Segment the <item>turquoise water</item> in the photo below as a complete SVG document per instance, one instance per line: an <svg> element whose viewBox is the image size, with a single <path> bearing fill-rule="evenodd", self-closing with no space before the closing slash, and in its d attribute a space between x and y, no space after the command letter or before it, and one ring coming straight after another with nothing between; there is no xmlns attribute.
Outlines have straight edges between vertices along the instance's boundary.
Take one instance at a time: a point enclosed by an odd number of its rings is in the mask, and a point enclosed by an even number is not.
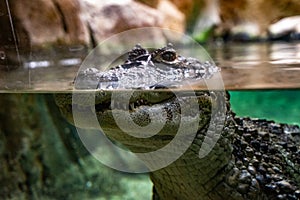
<svg viewBox="0 0 300 200"><path fill-rule="evenodd" d="M300 90L250 90L246 91L230 91L231 99L231 104L232 108L238 116L247 116L257 118L263 118L273 120L277 122L297 124L300 125Z"/></svg>

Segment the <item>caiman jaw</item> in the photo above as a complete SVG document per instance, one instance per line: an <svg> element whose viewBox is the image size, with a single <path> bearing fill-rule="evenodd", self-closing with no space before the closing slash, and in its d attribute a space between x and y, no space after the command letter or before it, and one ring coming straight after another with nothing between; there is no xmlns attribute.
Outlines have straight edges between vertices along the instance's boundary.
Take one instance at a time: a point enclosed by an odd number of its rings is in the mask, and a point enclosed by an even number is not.
<svg viewBox="0 0 300 200"><path fill-rule="evenodd" d="M180 194L185 199L189 194L196 198L205 190L203 183L212 185L220 183L218 182L208 183L209 180L217 180L222 181L224 177L212 179L211 176L214 176L221 169L225 169L231 157L231 149L226 137L222 137L221 144L217 144L217 148L211 152L213 153L202 159L199 159L199 150L207 131L211 116L211 100L209 91L198 91L194 96L189 93L183 94L178 98L171 92L162 92L155 94L155 90L146 92L137 92L131 97L132 102L137 102L141 103L133 109L129 108L130 117L138 126L146 126L152 121L149 121L149 114L154 114L159 111L164 110L166 114L166 121L162 130L155 135L149 138L138 138L134 137L120 129L116 123L112 112L109 108L110 101L98 101L96 108L96 114L99 123L102 129L109 138L120 143L125 146L131 151L137 153L144 153L153 152L164 147L172 141L177 132L179 124L184 117L181 112L180 104L185 104L191 100L196 102L199 107L199 112L192 110L190 114L192 119L197 116L199 120L197 125L198 129L194 140L191 145L178 160L174 161L171 165L157 171L151 172L151 178L156 185L160 185L163 181L162 178L171 179L165 182L174 182L179 182L173 185L162 185L158 187L158 192L162 198L174 197L179 194L171 194L177 188L171 188L180 185L180 181L193 182L194 186L180 190L182 194ZM205 176L201 176L201 173L191 179L190 172L193 171L195 166L198 166L200 173L202 170ZM122 115L126 110L121 106L116 108L115 115ZM147 163L154 163L158 161L149 159L143 161ZM156 95L165 96L164 100L161 98L155 99ZM213 167L207 168L207 164L211 164L216 162ZM189 180L182 180L182 177L189 177ZM176 174L175 171L180 169L180 174ZM182 136L181 141L184 142L186 138ZM83 114L82 120L87 117ZM181 177L178 181L175 177ZM210 156L215 154L219 156ZM173 177L170 174L175 173ZM189 134L185 137L189 138ZM86 123L88 124L88 119Z"/></svg>
<svg viewBox="0 0 300 200"><path fill-rule="evenodd" d="M85 102L81 99L89 99L87 93L72 94L76 97L70 98L71 94L56 94L56 102L59 107L66 118L75 125L73 119L74 110L78 119L83 122L79 124L83 128L98 128L99 124L103 130L107 130L109 136L115 137L116 140L122 143L115 132L122 132L116 123L113 115L122 115L127 112L129 113L131 120L139 126L143 127L151 123L150 115L159 117L158 112L164 112L163 117L166 118L159 121L165 121L165 125L162 131L158 135L163 136L165 141L167 134L169 139L173 138L179 125L184 118L182 118L181 105L189 106L191 101L197 105L197 110L193 109L190 109L189 114L194 117L200 115L199 127L203 126L209 122L211 107L211 101L209 91L197 92L187 91L179 93L178 98L172 91L159 91L154 90L150 91L137 91L133 93L130 91L118 91L119 101L113 100L113 92L105 92L105 97L103 91L97 91L94 95L95 101ZM94 117L97 117L99 123L96 125L90 124L90 120L86 117L94 113ZM131 97L128 103L122 101L122 96L128 96L131 92ZM126 139L126 133L121 133L125 143L129 141L135 141L135 139ZM130 145L135 145L140 146L138 141ZM159 136L154 136L157 141ZM137 149L136 151L145 151ZM145 146L142 143L141 146Z"/></svg>

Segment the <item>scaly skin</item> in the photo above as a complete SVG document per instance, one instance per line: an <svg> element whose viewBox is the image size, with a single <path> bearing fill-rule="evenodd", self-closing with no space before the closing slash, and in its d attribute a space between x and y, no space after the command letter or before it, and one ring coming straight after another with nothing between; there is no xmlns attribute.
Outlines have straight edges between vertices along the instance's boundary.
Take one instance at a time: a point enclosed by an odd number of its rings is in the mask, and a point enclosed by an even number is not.
<svg viewBox="0 0 300 200"><path fill-rule="evenodd" d="M130 150L137 153L151 152L160 149L172 141L178 130L180 123L194 123L199 118L197 132L188 149L174 162L163 168L149 173L154 185L153 199L199 199L203 200L246 199L300 199L300 156L299 143L300 132L299 127L283 124L276 124L272 121L260 120L254 120L246 118L235 118L234 113L230 110L229 95L218 91L197 91L193 93L186 91L181 91L182 95L176 96L169 90L136 90L129 102L130 106L130 117L137 125L142 126L148 125L151 121L149 115L153 114L155 117L162 109L166 114L166 123L162 130L156 135L146 139L136 138L122 131L115 122L111 107L111 100L112 90L98 90L88 98L95 98L95 105L86 105L88 95L79 93L77 94L76 102L72 102L72 94L56 94L56 102L65 117L72 123L72 107L77 110L78 115L83 127L93 129L93 125L88 122L86 111L95 106L96 115L103 130L108 137L121 143ZM222 97L226 99L226 108L225 123L217 119L212 121L214 127L223 127L220 137L210 153L203 158L199 158L199 151L204 142L204 138L211 136L207 133L209 124L213 118L216 119L217 115L211 117L212 105L217 105ZM110 81L108 74L84 73L80 75L93 83L93 81ZM135 49L129 58L130 67L145 54L150 55L148 52ZM189 105L194 102L199 105L199 112L186 108L190 111L183 114L180 105ZM122 104L116 104L114 111L115 116L122 115L126 110ZM155 163L160 162L159 158L142 158L150 168ZM150 61L162 63L164 58L154 53L151 53ZM186 135L181 137L183 144L192 133L187 128ZM122 96L126 97L127 91L117 91ZM167 154L171 156L176 153L176 148ZM167 49L162 48L155 51L160 52ZM168 62L172 60L174 66L174 60L168 56ZM123 77L114 76L117 81ZM86 84L84 87L90 88Z"/></svg>

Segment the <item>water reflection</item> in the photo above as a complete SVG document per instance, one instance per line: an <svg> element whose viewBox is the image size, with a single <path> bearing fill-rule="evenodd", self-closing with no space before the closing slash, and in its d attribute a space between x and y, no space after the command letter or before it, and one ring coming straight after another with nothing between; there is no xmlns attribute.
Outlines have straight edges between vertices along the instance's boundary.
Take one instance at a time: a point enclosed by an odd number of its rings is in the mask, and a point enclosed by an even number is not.
<svg viewBox="0 0 300 200"><path fill-rule="evenodd" d="M2 63L0 63L0 85L0 89L3 92L45 92L64 91L72 89L72 82L81 63L88 52L87 48L78 44L77 46L66 46L41 50L37 50L25 51L28 52L21 55L21 64L17 63L18 58L9 52L10 57L6 56Z"/></svg>
<svg viewBox="0 0 300 200"><path fill-rule="evenodd" d="M221 72L226 89L234 90L237 89L296 88L300 88L300 43L229 43L224 45L212 44L206 45L205 47L217 65L223 68ZM32 51L21 58L21 66L14 67L18 62L11 56L8 61L6 52L0 52L1 65L0 76L0 89L3 92L12 92L16 91L25 92L50 92L72 90L72 83L82 62L89 52L85 47L79 45L71 47L64 47L42 51Z"/></svg>
<svg viewBox="0 0 300 200"><path fill-rule="evenodd" d="M287 88L299 88L300 86L300 44L298 43L255 43L253 44L227 44L224 46L216 46L208 48L217 64L222 68L222 76L227 89L240 89Z"/></svg>

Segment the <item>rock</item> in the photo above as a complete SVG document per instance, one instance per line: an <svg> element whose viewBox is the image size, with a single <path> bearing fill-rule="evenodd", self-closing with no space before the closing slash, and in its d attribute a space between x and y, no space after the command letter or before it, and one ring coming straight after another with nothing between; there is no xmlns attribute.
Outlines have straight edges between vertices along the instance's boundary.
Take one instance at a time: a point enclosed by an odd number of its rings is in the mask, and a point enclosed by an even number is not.
<svg viewBox="0 0 300 200"><path fill-rule="evenodd" d="M268 29L269 37L271 37L273 39L279 39L287 37L287 39L299 39L300 33L300 15L296 15L298 16L293 16L284 18L275 23L270 25Z"/></svg>
<svg viewBox="0 0 300 200"><path fill-rule="evenodd" d="M95 45L113 35L127 30L144 27L159 27L172 29L181 33L185 32L185 22L183 14L170 2L166 0L156 1L141 1L144 2L154 2L150 6L142 3L131 0L118 1L116 0L104 0L100 2L91 0L37 0L24 3L22 0L13 0L9 2L16 34L19 47L24 47L28 52L33 47L46 47L56 45L74 45L83 44L87 46ZM2 45L10 45L14 48L15 42L11 35L12 35L10 27L9 18L0 18L0 24L4 25L6 35L0 37L0 41ZM165 39L164 33L157 31L147 31L142 35L134 35L133 38L138 38L141 42L145 36L153 39L153 41L161 37ZM5 3L0 3L1 7L6 7Z"/></svg>
<svg viewBox="0 0 300 200"><path fill-rule="evenodd" d="M176 6L169 1L167 0L161 0L158 5L157 8L161 13L163 17L163 22L162 27L165 28L171 29L179 32L182 33L185 31L185 17L176 7Z"/></svg>
<svg viewBox="0 0 300 200"><path fill-rule="evenodd" d="M134 1L140 2L154 8L158 8L161 4L166 5L166 7L162 6L164 12L172 12L173 8L171 7L175 7L181 14L180 15L183 15L185 25L186 24L191 30L198 17L209 2L209 0L136 0ZM172 16L178 18L179 15L177 16ZM171 5L170 7L168 6Z"/></svg>
<svg viewBox="0 0 300 200"><path fill-rule="evenodd" d="M100 4L90 0L82 0L83 4L83 11L85 20L89 27L95 43L102 41L115 34L128 30L136 28L149 27L156 27L169 28L175 30L179 32L184 32L184 18L182 14L170 3L166 1L161 1L158 6L158 9L155 9L135 1L104 1ZM137 37L141 38L141 42L143 37L147 37L147 35L151 34L153 35L153 39L155 42L156 37L161 37L161 34L154 32L150 33L145 31L145 36L141 35L134 35L133 37Z"/></svg>
<svg viewBox="0 0 300 200"><path fill-rule="evenodd" d="M159 1L160 0L136 0L134 1L140 2L154 8L157 8Z"/></svg>
<svg viewBox="0 0 300 200"><path fill-rule="evenodd" d="M57 0L42 0L25 2L21 0L14 0L10 2L13 18L15 19L16 27L20 42L24 45L31 46L41 46L45 44L62 43L60 44L88 43L89 37L88 32L80 17L80 8L78 0L65 0L61 1ZM24 36L25 33L28 36ZM27 40L23 39L27 37Z"/></svg>
<svg viewBox="0 0 300 200"><path fill-rule="evenodd" d="M159 12L154 9L139 3L131 1L102 1L101 5L98 2L89 0L83 0L83 9L82 7L85 22L89 27L93 38L95 43L98 43L109 37L113 35L130 29L153 26L160 27L162 26L162 21Z"/></svg>
<svg viewBox="0 0 300 200"><path fill-rule="evenodd" d="M218 29L217 32L222 32L226 34L232 34L233 39L242 40L267 39L269 32L271 33L271 37L278 37L288 29L293 29L296 27L291 27L289 23L286 22L270 26L275 22L283 18L298 15L300 14L300 1L283 1L267 0L263 1L255 0L231 0L233 1L219 0L219 6L220 14L222 21L222 23L218 25ZM273 29L278 27L278 32ZM265 12L268 11L268 14Z"/></svg>

